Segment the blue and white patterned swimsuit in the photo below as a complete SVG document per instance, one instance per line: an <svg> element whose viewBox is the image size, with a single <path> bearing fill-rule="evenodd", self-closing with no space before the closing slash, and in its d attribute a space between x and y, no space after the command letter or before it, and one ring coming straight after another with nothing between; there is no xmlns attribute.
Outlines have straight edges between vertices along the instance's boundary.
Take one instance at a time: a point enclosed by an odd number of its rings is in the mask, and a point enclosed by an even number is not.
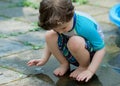
<svg viewBox="0 0 120 86"><path fill-rule="evenodd" d="M60 34L58 32L58 46L63 55L64 56L65 56L69 63L70 63L76 66L79 66L78 62L76 60L72 55L68 49L67 47L67 43L70 37L75 35L80 36L84 38L86 42L86 48L90 53L91 60L93 56L96 51L102 49L104 46L104 42L103 37L104 37L102 32L98 24L89 16L83 13L79 12L75 12L74 15L74 22L72 30L66 33Z"/></svg>

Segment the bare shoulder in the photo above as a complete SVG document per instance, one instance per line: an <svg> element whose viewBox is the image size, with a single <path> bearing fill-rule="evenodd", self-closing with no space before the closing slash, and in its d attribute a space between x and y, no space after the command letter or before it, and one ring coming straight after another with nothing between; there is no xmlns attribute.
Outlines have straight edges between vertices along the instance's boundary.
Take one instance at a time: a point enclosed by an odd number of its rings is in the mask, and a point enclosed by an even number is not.
<svg viewBox="0 0 120 86"><path fill-rule="evenodd" d="M47 33L44 35L49 36L54 36L58 34L53 30L50 30L45 32Z"/></svg>

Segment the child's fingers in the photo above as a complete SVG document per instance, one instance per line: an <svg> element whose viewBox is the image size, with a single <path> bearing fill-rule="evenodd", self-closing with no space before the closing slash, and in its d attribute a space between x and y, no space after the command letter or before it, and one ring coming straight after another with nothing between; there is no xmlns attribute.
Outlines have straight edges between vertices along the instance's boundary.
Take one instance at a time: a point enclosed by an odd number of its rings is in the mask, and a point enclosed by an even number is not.
<svg viewBox="0 0 120 86"><path fill-rule="evenodd" d="M27 64L29 65L33 63L33 61L29 61Z"/></svg>
<svg viewBox="0 0 120 86"><path fill-rule="evenodd" d="M32 60L27 63L30 67L31 66L35 65L39 62L37 60Z"/></svg>
<svg viewBox="0 0 120 86"><path fill-rule="evenodd" d="M30 62L26 64L29 66L33 66L35 64Z"/></svg>
<svg viewBox="0 0 120 86"><path fill-rule="evenodd" d="M44 65L42 64L44 63L40 62L35 65L39 66Z"/></svg>

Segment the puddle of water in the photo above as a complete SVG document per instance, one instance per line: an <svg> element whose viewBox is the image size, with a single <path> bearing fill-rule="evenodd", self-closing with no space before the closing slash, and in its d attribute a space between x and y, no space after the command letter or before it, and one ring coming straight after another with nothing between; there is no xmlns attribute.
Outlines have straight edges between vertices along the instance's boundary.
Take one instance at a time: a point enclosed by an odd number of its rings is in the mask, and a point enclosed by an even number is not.
<svg viewBox="0 0 120 86"><path fill-rule="evenodd" d="M107 77L105 76L101 76L103 77L99 79L99 78L102 74L100 72L101 75L94 76L90 81L86 83L84 82L78 82L75 80L69 77L70 72L66 74L67 75L61 77L57 77L53 75L53 71L58 65L57 66L52 63L56 63L53 61L49 61L47 65L42 68L34 69L37 71L44 71L39 74L35 75L34 76L41 80L46 81L44 82L48 83L53 86L105 86L107 84L108 86L114 83L114 82L116 83L117 81L113 79L113 82L110 81L111 79L107 82L103 81L108 79L105 78ZM109 50L107 54L104 59L104 60L102 64L105 65L105 69L103 66L102 72L103 70L104 72L103 74L109 71L110 70L106 70L107 67L108 69L108 67L112 69L112 68L118 72L120 72L118 68L113 67L110 65L111 66L106 66L107 63L107 65L111 63L108 62L112 61L113 63L113 58L114 60L116 56L120 53L119 51L120 50L113 46L110 46L110 49L107 50ZM114 76L110 75L110 77L114 77L116 78L115 74ZM52 66L51 68L51 65L54 65L54 67ZM108 73L110 74L113 72ZM52 60L54 60L53 58ZM117 64L119 64L118 62ZM74 67L73 69L75 69Z"/></svg>
<svg viewBox="0 0 120 86"><path fill-rule="evenodd" d="M106 48L107 52L105 58L103 60L103 64L108 64L110 68L115 70L116 72L120 73L120 30L118 30L116 34L115 41L114 40L115 45L111 45L110 47L110 45L106 47L107 49ZM113 41L108 41L111 42Z"/></svg>
<svg viewBox="0 0 120 86"><path fill-rule="evenodd" d="M117 29L119 29L117 35L115 43L116 43L117 47L119 47L120 49L120 27Z"/></svg>
<svg viewBox="0 0 120 86"><path fill-rule="evenodd" d="M116 67L112 67L113 69L119 73L120 73L120 68Z"/></svg>
<svg viewBox="0 0 120 86"><path fill-rule="evenodd" d="M95 74L93 77L90 81L86 83L87 82L79 82L69 77L69 74L71 73L66 73L65 75L61 77L57 77L52 80L48 75L44 74L40 74L34 75L36 77L41 80L45 81L45 82L50 84L54 86L102 86L102 85L97 76ZM55 83L55 79L58 78L58 79Z"/></svg>
<svg viewBox="0 0 120 86"><path fill-rule="evenodd" d="M120 73L120 53L119 51L118 56L117 54L114 58L109 61L110 67L116 71L116 72Z"/></svg>

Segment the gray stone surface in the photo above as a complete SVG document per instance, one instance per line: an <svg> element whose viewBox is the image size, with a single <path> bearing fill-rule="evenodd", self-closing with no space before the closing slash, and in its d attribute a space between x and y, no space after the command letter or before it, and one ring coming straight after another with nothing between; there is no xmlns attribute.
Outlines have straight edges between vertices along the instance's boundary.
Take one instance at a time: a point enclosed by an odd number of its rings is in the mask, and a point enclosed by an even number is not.
<svg viewBox="0 0 120 86"><path fill-rule="evenodd" d="M18 7L16 8L7 8L0 10L0 15L2 15L8 17L19 17L24 15L23 12L22 8L23 9L22 7Z"/></svg>
<svg viewBox="0 0 120 86"><path fill-rule="evenodd" d="M120 2L119 0L89 0L89 2L85 5L79 5L75 3L74 2L75 8L75 9L85 12L93 16L98 22L101 26L105 35L106 50L106 54L103 60L101 65L96 74L88 83L78 82L76 80L69 78L69 73L72 71L70 71L62 77L56 77L53 73L54 69L56 69L59 65L58 61L52 56L51 57L49 61L43 66L37 67L28 67L26 63L30 60L32 59L36 59L41 58L43 53L43 49L35 50L33 50L31 45L25 45L24 42L36 45L41 45L44 47L45 43L45 39L44 38L45 32L41 30L40 31L32 32L28 31L35 28L36 27L31 24L38 21L38 14L39 16L38 10L30 7L20 7L15 4L19 4L22 0L0 0L0 37L1 35L0 42L0 86L119 86L120 84L120 68L119 62L120 52L120 36L118 33L118 26L117 28L114 24L113 25L109 19L109 12L110 8L119 2ZM17 34L17 36L8 36L8 38L1 37L4 35L8 35L12 33L14 33L13 34L21 32L25 34ZM36 3L40 2L42 0L31 0L31 2ZM77 67L72 66L72 70L76 68Z"/></svg>
<svg viewBox="0 0 120 86"><path fill-rule="evenodd" d="M21 17L20 17L15 18L16 20L29 23L38 22L39 21L38 18L38 14L34 14L36 15L32 15Z"/></svg>
<svg viewBox="0 0 120 86"><path fill-rule="evenodd" d="M35 15L39 13L39 10L35 10L34 8L27 7L26 7L22 8L22 10L23 14L24 12L24 16L26 16Z"/></svg>
<svg viewBox="0 0 120 86"><path fill-rule="evenodd" d="M18 42L9 40L7 39L0 39L0 57L8 55L22 51L29 49L30 49L30 47L26 47L26 46Z"/></svg>
<svg viewBox="0 0 120 86"><path fill-rule="evenodd" d="M104 7L107 8L105 7L110 8L116 4L118 4L120 1L118 0L89 0L89 3L96 6Z"/></svg>
<svg viewBox="0 0 120 86"><path fill-rule="evenodd" d="M107 14L102 14L94 17L98 22L109 23L107 24L111 23L109 17L109 12L105 13Z"/></svg>
<svg viewBox="0 0 120 86"><path fill-rule="evenodd" d="M100 24L102 30L103 30L105 36L107 34L105 33L114 32L118 32L118 27L114 25L111 23L110 24L103 22L98 23ZM117 35L116 33L115 35Z"/></svg>
<svg viewBox="0 0 120 86"><path fill-rule="evenodd" d="M35 51L37 50L33 51L27 51L20 54L16 54L12 55L9 56L4 58L4 57L0 59L0 65L3 66L8 67L6 68L11 68L15 70L28 75L29 74L36 74L37 72L42 73L39 71L37 71L34 69L39 67L29 67L27 66L27 62L31 59L36 59L41 58L41 55L43 51L41 50L37 51L39 50Z"/></svg>
<svg viewBox="0 0 120 86"><path fill-rule="evenodd" d="M42 31L37 32L39 31L35 32L30 32L22 35L16 36L18 37L14 36L16 37L12 37L9 39L23 42L27 42L32 44L41 46L42 47L43 46L44 48L45 42L45 37L44 39L45 33L46 32Z"/></svg>
<svg viewBox="0 0 120 86"><path fill-rule="evenodd" d="M6 10L5 9L14 5L13 3L3 2L5 1L0 1L0 11L2 9Z"/></svg>
<svg viewBox="0 0 120 86"><path fill-rule="evenodd" d="M1 9L0 11L0 15L6 16L11 18L12 17L18 17L31 15L38 14L38 10L36 10L32 8L28 7L23 7L25 8L21 7L14 7L12 8Z"/></svg>
<svg viewBox="0 0 120 86"><path fill-rule="evenodd" d="M1 0L1 2L10 3L14 3L15 4L21 2L23 0Z"/></svg>
<svg viewBox="0 0 120 86"><path fill-rule="evenodd" d="M112 59L109 61L110 65L115 69L117 70L118 69L120 73L120 63L119 65L120 61L120 54L117 55Z"/></svg>
<svg viewBox="0 0 120 86"><path fill-rule="evenodd" d="M0 86L3 84L5 84L19 79L26 77L26 75L22 74L19 73L12 70L0 67L0 71L2 74L0 76Z"/></svg>
<svg viewBox="0 0 120 86"><path fill-rule="evenodd" d="M50 80L46 78L46 77L50 77L51 80L54 80L55 83L57 79L58 78L53 75L53 71L57 66L58 68L58 64L59 64L52 56L51 58L46 65L38 67L32 66L34 67L31 67L27 66L27 62L32 59L38 59L42 57L43 51L44 50L30 50L32 51L27 51L20 54L16 54L6 57L1 58L0 61L0 66L3 66L9 69L13 69L14 71L18 71L20 73L27 75L27 76L32 75L36 75L37 78L37 75L35 74L40 74L38 78L41 79L43 79L44 75L45 76L45 80L47 80L47 82L51 82ZM41 72L42 74L43 77L41 77Z"/></svg>
<svg viewBox="0 0 120 86"><path fill-rule="evenodd" d="M100 14L104 14L108 12L108 8L104 8L90 5L77 5L79 6L75 7L76 10L84 12L89 14L90 15L95 16Z"/></svg>
<svg viewBox="0 0 120 86"><path fill-rule="evenodd" d="M111 69L109 66L103 66L98 70L97 75L98 76L100 81L102 84L102 86L115 86L119 84L120 84L120 74Z"/></svg>
<svg viewBox="0 0 120 86"><path fill-rule="evenodd" d="M54 85L46 81L41 81L43 80L38 79L35 77L31 77L29 78L21 79L21 80L10 83L3 85L1 86L54 86Z"/></svg>
<svg viewBox="0 0 120 86"><path fill-rule="evenodd" d="M26 32L32 28L33 28L33 26L27 23L19 21L15 21L14 19L9 19L11 20L0 21L0 33L7 34L15 33L20 32Z"/></svg>
<svg viewBox="0 0 120 86"><path fill-rule="evenodd" d="M43 50L30 50L32 51L27 51L20 54L15 54L4 58L4 57L0 59L0 65L3 66L8 67L6 68L11 68L22 73L27 74L25 75L33 74L37 74L41 73L52 74L53 77L52 71L53 73L53 71L58 65L58 63L55 58L54 60L52 56L50 60L45 66L37 67L33 66L35 67L31 67L27 66L27 62L32 59L38 59L42 57ZM55 64L57 65L54 65Z"/></svg>
<svg viewBox="0 0 120 86"><path fill-rule="evenodd" d="M3 17L0 17L0 21L5 20L7 18Z"/></svg>

